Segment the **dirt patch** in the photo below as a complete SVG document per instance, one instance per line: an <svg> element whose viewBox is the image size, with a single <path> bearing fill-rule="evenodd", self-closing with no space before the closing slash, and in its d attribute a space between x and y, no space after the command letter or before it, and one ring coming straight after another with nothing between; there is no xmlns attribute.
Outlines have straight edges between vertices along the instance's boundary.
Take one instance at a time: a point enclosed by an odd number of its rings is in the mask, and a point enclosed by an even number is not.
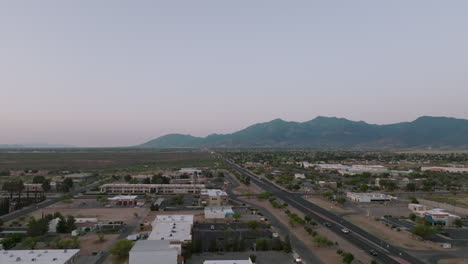
<svg viewBox="0 0 468 264"><path fill-rule="evenodd" d="M52 214L59 211L62 215L66 216L70 215L76 218L97 218L100 220L104 219L107 220L120 220L128 223L135 218L135 213L139 215L144 215L147 209L143 208L97 208L75 209L60 209L47 207L47 208L35 211L28 215L27 218L30 216L33 216L37 218L40 218L42 214Z"/></svg>
<svg viewBox="0 0 468 264"><path fill-rule="evenodd" d="M109 234L104 236L104 240L100 241L98 237L95 233L89 233L87 234L79 237L80 245L80 255L87 256L93 255L92 254L92 252L97 251L97 252L101 251L105 252L108 251L117 239L119 235L117 234Z"/></svg>
<svg viewBox="0 0 468 264"><path fill-rule="evenodd" d="M316 196L306 196L305 199L329 211L336 213L352 213L356 212L354 209L348 208L341 206L340 206L335 203L331 201L326 200Z"/></svg>
<svg viewBox="0 0 468 264"><path fill-rule="evenodd" d="M404 248L416 250L443 250L441 247L434 243L429 241L424 241L420 240L408 232L404 231L399 232L388 227L384 223L380 221L376 221L372 218L364 216L354 215L349 215L344 217L344 218L369 232L370 233L378 237L391 244L396 244Z"/></svg>
<svg viewBox="0 0 468 264"><path fill-rule="evenodd" d="M441 260L436 263L440 264L468 264L468 260L464 259L443 259L445 260Z"/></svg>
<svg viewBox="0 0 468 264"><path fill-rule="evenodd" d="M247 185L241 183L234 175L230 174L230 172L226 171L224 171L225 174L229 174L231 179L234 181L236 181L239 186L233 189L232 190L233 193L239 195L243 195L258 194L262 192L263 192L263 190L253 183L247 186Z"/></svg>

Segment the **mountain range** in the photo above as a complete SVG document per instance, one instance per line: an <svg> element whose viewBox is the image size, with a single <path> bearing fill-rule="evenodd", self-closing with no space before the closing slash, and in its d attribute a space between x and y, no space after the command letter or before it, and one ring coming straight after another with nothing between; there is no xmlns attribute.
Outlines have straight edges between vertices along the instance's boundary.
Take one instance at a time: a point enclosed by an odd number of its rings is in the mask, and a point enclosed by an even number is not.
<svg viewBox="0 0 468 264"><path fill-rule="evenodd" d="M269 122L255 124L244 129L230 134L213 134L206 137L195 137L190 135L176 134L169 134L149 141L136 147L145 148L200 148L204 147L233 148L255 147L264 148L311 148L332 149L341 148L364 149L388 148L392 149L405 148L468 148L468 120L445 117L437 117L423 116L411 122L405 122L383 125L369 124L362 121L353 121L342 118L320 116L312 120L305 122L293 122L276 119Z"/></svg>

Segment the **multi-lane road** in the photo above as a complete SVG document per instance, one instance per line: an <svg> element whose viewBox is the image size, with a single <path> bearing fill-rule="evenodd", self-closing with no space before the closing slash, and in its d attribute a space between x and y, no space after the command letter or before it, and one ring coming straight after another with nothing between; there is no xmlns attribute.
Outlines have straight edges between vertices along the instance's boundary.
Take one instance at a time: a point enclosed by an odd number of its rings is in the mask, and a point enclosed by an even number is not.
<svg viewBox="0 0 468 264"><path fill-rule="evenodd" d="M423 264L423 262L410 255L397 246L390 245L377 237L367 232L361 228L330 212L302 198L301 194L290 192L258 176L230 161L222 158L228 166L239 173L243 174L250 177L251 181L264 190L272 193L277 197L303 213L312 216L317 222L322 223L327 222L331 223L330 229L367 253L372 249L376 251L378 255L373 257L381 263L396 264ZM347 234L342 232L343 227L351 231Z"/></svg>

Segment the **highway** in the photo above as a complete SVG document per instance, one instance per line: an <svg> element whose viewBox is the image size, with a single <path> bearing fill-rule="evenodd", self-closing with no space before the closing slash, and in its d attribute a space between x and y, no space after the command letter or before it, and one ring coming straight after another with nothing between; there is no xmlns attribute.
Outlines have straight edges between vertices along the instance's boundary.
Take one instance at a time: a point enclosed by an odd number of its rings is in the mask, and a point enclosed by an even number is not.
<svg viewBox="0 0 468 264"><path fill-rule="evenodd" d="M240 173L250 177L251 181L264 190L273 193L277 198L281 199L293 207L305 214L310 215L319 223L329 222L332 225L330 229L367 253L372 249L378 252L378 255L373 257L381 263L396 264L422 264L425 263L408 254L398 247L390 245L359 227L332 213L302 198L301 194L293 193L281 188L265 179L261 178L247 170L228 160L221 157L230 168ZM350 230L350 234L346 234L341 231L344 228Z"/></svg>

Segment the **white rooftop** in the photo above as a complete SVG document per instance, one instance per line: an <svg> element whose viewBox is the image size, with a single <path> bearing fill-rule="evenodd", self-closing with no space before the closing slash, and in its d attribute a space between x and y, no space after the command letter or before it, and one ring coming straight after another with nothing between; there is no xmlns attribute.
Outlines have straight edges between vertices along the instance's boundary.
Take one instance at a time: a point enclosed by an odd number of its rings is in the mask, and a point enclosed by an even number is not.
<svg viewBox="0 0 468 264"><path fill-rule="evenodd" d="M191 231L193 223L194 215L158 215L152 224L153 229L151 233L148 238L148 240L158 240L181 241L186 241L192 239Z"/></svg>
<svg viewBox="0 0 468 264"><path fill-rule="evenodd" d="M80 249L69 249L65 250L53 249L48 249L44 250L0 250L0 264L16 263L14 264L23 263L27 263L48 264L52 263L57 264L64 264L72 258L79 253Z"/></svg>
<svg viewBox="0 0 468 264"><path fill-rule="evenodd" d="M98 222L98 219L96 218L75 218L75 223L79 223L94 222Z"/></svg>
<svg viewBox="0 0 468 264"><path fill-rule="evenodd" d="M224 218L228 215L233 215L234 213L232 206L209 206L204 208L204 212L205 218L209 219L218 218Z"/></svg>
<svg viewBox="0 0 468 264"><path fill-rule="evenodd" d="M219 189L203 189L200 191L200 195L217 196L227 196L227 194L226 192Z"/></svg>
<svg viewBox="0 0 468 264"><path fill-rule="evenodd" d="M204 264L252 264L251 260L249 259L247 260L207 260L202 263Z"/></svg>
<svg viewBox="0 0 468 264"><path fill-rule="evenodd" d="M170 246L170 242L161 240L140 240L135 243L129 254L129 264L139 264L156 263L173 264L177 264L178 250Z"/></svg>
<svg viewBox="0 0 468 264"><path fill-rule="evenodd" d="M107 199L110 200L134 200L138 197L135 195L120 195Z"/></svg>

